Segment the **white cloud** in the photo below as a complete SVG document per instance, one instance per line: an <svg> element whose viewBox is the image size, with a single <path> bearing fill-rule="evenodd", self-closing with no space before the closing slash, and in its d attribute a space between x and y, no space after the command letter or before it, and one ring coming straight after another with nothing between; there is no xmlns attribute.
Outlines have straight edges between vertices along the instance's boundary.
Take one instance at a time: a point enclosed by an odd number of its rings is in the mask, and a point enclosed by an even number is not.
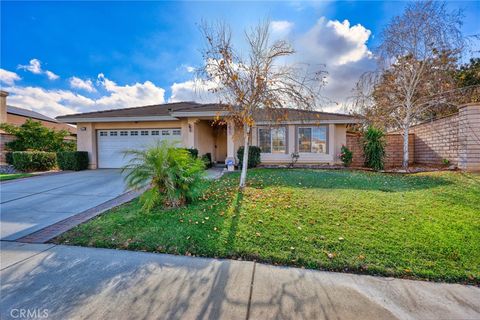
<svg viewBox="0 0 480 320"><path fill-rule="evenodd" d="M110 94L100 98L95 101L96 105L99 109L120 108L131 107L152 104L158 104L165 103L165 91L163 88L155 86L152 82L146 81L143 83L136 83L132 85L119 86L113 81L105 77L101 72L98 76L97 83L105 89Z"/></svg>
<svg viewBox="0 0 480 320"><path fill-rule="evenodd" d="M210 81L202 81L197 79L195 80L191 80L179 83L174 83L171 87L171 96L168 102L193 101L203 103L213 103L218 102L218 98L212 92L208 91L215 88L216 84Z"/></svg>
<svg viewBox="0 0 480 320"><path fill-rule="evenodd" d="M327 81L327 85L324 91L324 95L340 104L345 104L347 100L352 94L352 90L360 75L369 70L373 69L375 65L372 52L368 49L367 42L372 32L359 24L352 26L347 19L342 22L329 20L321 17L313 27L304 34L299 36L294 42L294 46L297 51L296 55L298 62L311 64L313 68L320 68L320 64L325 64L328 72ZM338 111L339 106L335 105L330 105L325 109Z"/></svg>
<svg viewBox="0 0 480 320"><path fill-rule="evenodd" d="M185 67L188 73L192 73L195 72L196 69L194 67L190 66L187 66Z"/></svg>
<svg viewBox="0 0 480 320"><path fill-rule="evenodd" d="M33 110L52 117L65 114L130 107L165 103L164 95L165 91L163 88L155 86L152 82L148 81L131 85L121 86L110 80L100 73L98 79L98 84L104 91L103 95L95 99L69 90L51 89L45 89L38 87L33 87L11 86L2 89L10 93L7 99L8 104L24 108Z"/></svg>
<svg viewBox="0 0 480 320"><path fill-rule="evenodd" d="M41 64L40 60L36 59L31 59L28 65L18 65L18 69L22 69L28 71L29 71L35 74L40 74L42 73Z"/></svg>
<svg viewBox="0 0 480 320"><path fill-rule="evenodd" d="M13 85L15 81L17 81L21 79L19 75L14 72L13 72L3 69L0 68L0 82L2 82L8 85Z"/></svg>
<svg viewBox="0 0 480 320"><path fill-rule="evenodd" d="M50 80L55 80L59 78L59 76L52 72L48 70L46 71L45 72L45 73Z"/></svg>
<svg viewBox="0 0 480 320"><path fill-rule="evenodd" d="M41 66L41 61L38 59L36 59L35 58L30 60L28 65L18 65L17 69L22 69L26 71L28 71L35 74L43 74L47 75L48 79L53 80L55 80L59 78L59 76L51 71L49 70L43 70Z"/></svg>
<svg viewBox="0 0 480 320"><path fill-rule="evenodd" d="M84 90L88 92L96 92L96 90L92 81L93 80L87 79L88 80L83 80L79 78L74 76L69 79L69 81L71 88Z"/></svg>
<svg viewBox="0 0 480 320"><path fill-rule="evenodd" d="M290 33L294 25L292 22L284 20L280 20L278 21L272 21L270 24L271 29L273 34L276 35L284 36Z"/></svg>
<svg viewBox="0 0 480 320"><path fill-rule="evenodd" d="M62 114L74 113L79 110L88 110L94 103L94 101L90 99L67 90L49 90L37 87L23 87L16 86L4 89L10 93L7 99L9 105L12 105L36 111L49 116L56 116Z"/></svg>

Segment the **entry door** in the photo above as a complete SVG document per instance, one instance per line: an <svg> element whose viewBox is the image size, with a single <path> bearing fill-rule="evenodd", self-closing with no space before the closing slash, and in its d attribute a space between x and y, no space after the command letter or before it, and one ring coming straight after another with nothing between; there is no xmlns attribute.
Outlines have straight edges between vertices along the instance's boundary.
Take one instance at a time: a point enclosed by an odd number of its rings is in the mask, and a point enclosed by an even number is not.
<svg viewBox="0 0 480 320"><path fill-rule="evenodd" d="M173 128L171 129L139 129L117 130L97 130L97 137L98 163L98 168L120 168L127 164L131 157L124 154L125 150L143 150L153 145L158 141L165 140L181 143L181 128Z"/></svg>

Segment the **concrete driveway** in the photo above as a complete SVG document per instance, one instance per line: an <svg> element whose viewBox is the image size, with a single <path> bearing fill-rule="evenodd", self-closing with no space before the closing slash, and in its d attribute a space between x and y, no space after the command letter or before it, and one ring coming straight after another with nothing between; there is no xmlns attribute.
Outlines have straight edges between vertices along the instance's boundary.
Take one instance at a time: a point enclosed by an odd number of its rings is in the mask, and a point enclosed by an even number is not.
<svg viewBox="0 0 480 320"><path fill-rule="evenodd" d="M0 319L17 319L21 311L40 312L44 319L271 319L341 319L345 320L378 319L480 319L480 288L456 284L436 283L280 267L245 261L210 259L105 249L87 248L48 244L29 244L1 241L0 302Z"/></svg>
<svg viewBox="0 0 480 320"><path fill-rule="evenodd" d="M90 170L49 175L35 177L11 181L0 184L0 207L1 211L0 220L0 240L15 240L69 217L101 204L118 196L125 192L125 186L120 170L110 169L102 169L100 170Z"/></svg>

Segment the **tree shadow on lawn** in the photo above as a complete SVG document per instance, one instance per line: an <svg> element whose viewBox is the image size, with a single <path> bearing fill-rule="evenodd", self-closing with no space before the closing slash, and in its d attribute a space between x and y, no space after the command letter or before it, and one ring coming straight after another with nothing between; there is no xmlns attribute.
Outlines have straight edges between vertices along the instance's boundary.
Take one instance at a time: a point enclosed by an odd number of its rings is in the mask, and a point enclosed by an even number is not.
<svg viewBox="0 0 480 320"><path fill-rule="evenodd" d="M441 176L413 175L406 175L390 174L371 172L364 172L345 170L319 170L297 169L250 169L248 175L247 183L249 187L261 189L271 186L278 186L294 188L333 189L343 189L366 190L389 192L399 192L429 189L453 184L453 182ZM238 174L231 174L227 179L238 180Z"/></svg>

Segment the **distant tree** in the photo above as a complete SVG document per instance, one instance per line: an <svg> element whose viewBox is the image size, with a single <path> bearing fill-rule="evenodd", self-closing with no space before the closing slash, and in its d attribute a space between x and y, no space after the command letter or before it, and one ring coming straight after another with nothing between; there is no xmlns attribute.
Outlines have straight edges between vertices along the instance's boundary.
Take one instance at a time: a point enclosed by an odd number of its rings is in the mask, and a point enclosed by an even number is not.
<svg viewBox="0 0 480 320"><path fill-rule="evenodd" d="M395 16L383 30L381 36L381 43L377 51L378 63L378 70L363 75L357 84L355 105L360 112L375 125L390 128L401 129L403 134L403 167L408 170L409 154L408 144L410 127L433 112L446 112L450 109L455 107L455 100L448 97L457 87L453 76L458 59L464 47L464 39L460 30L462 23L462 15L460 11L452 12L447 10L445 3L430 1L410 2L401 16Z"/></svg>
<svg viewBox="0 0 480 320"><path fill-rule="evenodd" d="M7 148L12 151L22 151L31 150L51 152L68 151L75 150L75 143L70 141L65 141L65 138L71 134L65 130L59 130L59 131L45 127L39 121L35 121L31 119L27 119L26 122L19 126L15 126L11 124L5 123L1 124L0 128L17 138L13 141L6 143Z"/></svg>
<svg viewBox="0 0 480 320"><path fill-rule="evenodd" d="M456 83L458 87L476 86L480 84L480 58L471 58L469 62L460 66L456 72L455 77Z"/></svg>
<svg viewBox="0 0 480 320"><path fill-rule="evenodd" d="M465 103L476 102L480 102L480 58L471 58L469 62L462 65L456 70L455 75L455 80L457 88L461 88L461 94L457 98L459 104Z"/></svg>
<svg viewBox="0 0 480 320"><path fill-rule="evenodd" d="M282 40L271 42L270 37L269 23L265 22L258 25L245 33L246 45L246 55L241 55L239 51L232 45L230 28L224 24L211 25L203 24L201 30L206 40L206 45L203 51L204 66L200 71L200 78L215 84L211 91L217 95L227 111L226 119L241 125L243 129L244 150L241 175L239 185L241 189L245 186L250 142L255 113L261 111L268 115L272 121L284 120L285 114L283 108L291 108L312 110L316 107L320 98L319 92L324 83L324 72L316 70L310 70L305 66L282 63L282 59L293 55L294 51L290 44Z"/></svg>

